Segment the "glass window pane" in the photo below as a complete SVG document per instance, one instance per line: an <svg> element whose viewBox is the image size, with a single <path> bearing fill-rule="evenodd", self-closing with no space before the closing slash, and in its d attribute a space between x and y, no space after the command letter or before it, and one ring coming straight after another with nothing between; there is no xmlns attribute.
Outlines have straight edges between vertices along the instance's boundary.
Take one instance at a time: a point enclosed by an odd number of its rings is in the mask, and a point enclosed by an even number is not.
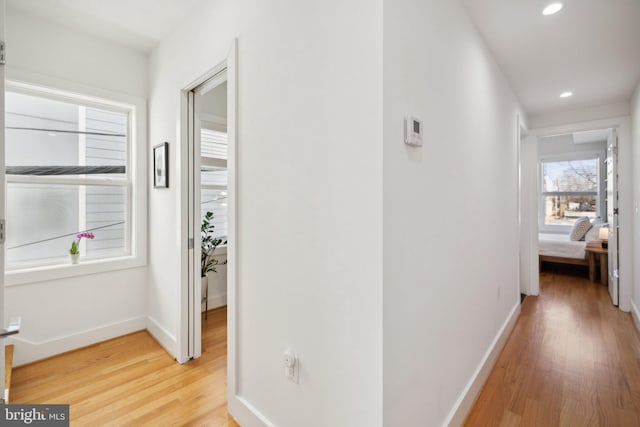
<svg viewBox="0 0 640 427"><path fill-rule="evenodd" d="M227 170L225 169L207 168L203 167L201 171L201 185L217 185L226 186L228 181L227 176Z"/></svg>
<svg viewBox="0 0 640 427"><path fill-rule="evenodd" d="M91 108L86 108L86 130L91 133L86 135L85 148L85 164L88 166L126 166L127 160L127 142L128 118L127 114L100 110ZM90 175L94 177L102 176L111 178L116 177L124 177L124 173L117 174L111 173L110 174ZM126 135L124 136L113 136L115 135Z"/></svg>
<svg viewBox="0 0 640 427"><path fill-rule="evenodd" d="M589 159L585 160L577 160L546 162L543 163L543 192L574 192L578 191L593 192L598 191L598 159Z"/></svg>
<svg viewBox="0 0 640 427"><path fill-rule="evenodd" d="M592 219L597 218L597 204L596 195L590 196L545 196L544 201L545 225L567 225L572 226L578 217L586 216Z"/></svg>
<svg viewBox="0 0 640 427"><path fill-rule="evenodd" d="M81 256L91 258L98 257L121 256L126 254L126 208L127 194L125 186L89 186L7 183L7 214L6 257L8 270L24 268L35 265L68 263L68 251L75 236L80 231L91 230L96 238L89 241L83 239L80 248Z"/></svg>
<svg viewBox="0 0 640 427"><path fill-rule="evenodd" d="M89 174L93 177L103 176L124 178L127 161L127 148L128 114L103 110L26 94L6 92L6 162L9 174L34 175L64 175L77 176L83 173ZM90 166L110 166L115 167L109 173L97 174ZM22 167L18 172L11 167Z"/></svg>
<svg viewBox="0 0 640 427"><path fill-rule="evenodd" d="M81 186L85 191L85 229L93 232L96 238L86 242L86 256L91 257L101 257L120 256L128 254L126 238L127 202L127 191L125 186Z"/></svg>
<svg viewBox="0 0 640 427"><path fill-rule="evenodd" d="M208 210L214 213L213 222L215 228L213 234L214 237L219 237L226 238L227 234L227 190L215 190L201 189L201 218L203 218Z"/></svg>
<svg viewBox="0 0 640 427"><path fill-rule="evenodd" d="M206 129L201 129L201 156L222 159L227 159L228 148L227 133Z"/></svg>

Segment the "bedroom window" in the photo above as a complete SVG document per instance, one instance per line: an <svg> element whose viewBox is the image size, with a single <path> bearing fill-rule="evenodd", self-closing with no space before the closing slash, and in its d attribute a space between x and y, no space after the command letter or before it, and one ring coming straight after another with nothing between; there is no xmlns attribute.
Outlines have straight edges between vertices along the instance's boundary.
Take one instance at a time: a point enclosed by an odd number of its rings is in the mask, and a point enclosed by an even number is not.
<svg viewBox="0 0 640 427"><path fill-rule="evenodd" d="M6 268L8 272L46 266L69 265L69 248L79 232L90 231L96 236L93 240L81 239L79 249L83 261L129 256L132 252L131 223L132 214L131 131L133 124L133 107L45 89L9 85L6 95L6 213L7 221L6 244Z"/></svg>
<svg viewBox="0 0 640 427"><path fill-rule="evenodd" d="M553 161L541 161L542 177L541 206L543 226L572 226L577 219L584 216L594 219L598 216L599 162L599 158Z"/></svg>
<svg viewBox="0 0 640 427"><path fill-rule="evenodd" d="M227 233L227 132L205 129L201 129L201 217L205 217L204 216L208 210L214 213L214 219L213 223L215 227L213 235L216 237L226 239Z"/></svg>

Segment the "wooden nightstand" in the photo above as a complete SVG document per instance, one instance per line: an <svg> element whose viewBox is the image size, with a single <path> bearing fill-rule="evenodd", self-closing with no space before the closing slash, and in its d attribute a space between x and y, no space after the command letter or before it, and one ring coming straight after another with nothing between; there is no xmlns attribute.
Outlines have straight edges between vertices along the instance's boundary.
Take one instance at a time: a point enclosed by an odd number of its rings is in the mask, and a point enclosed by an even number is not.
<svg viewBox="0 0 640 427"><path fill-rule="evenodd" d="M600 271L600 281L604 286L608 285L608 248L602 248L600 243L596 244L588 244L585 250L588 258L589 277L592 282L596 282L596 266L599 265Z"/></svg>

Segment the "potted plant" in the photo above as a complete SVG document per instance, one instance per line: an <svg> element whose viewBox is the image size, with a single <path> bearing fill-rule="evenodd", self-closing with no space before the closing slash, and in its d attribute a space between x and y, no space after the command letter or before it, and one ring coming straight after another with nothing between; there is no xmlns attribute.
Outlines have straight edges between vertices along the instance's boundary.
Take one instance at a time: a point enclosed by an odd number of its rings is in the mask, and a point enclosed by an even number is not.
<svg viewBox="0 0 640 427"><path fill-rule="evenodd" d="M202 220L201 227L201 279L202 299L205 304L205 315L208 308L208 283L207 272L217 272L216 267L219 263L219 261L214 255L215 250L219 245L228 243L227 241L213 236L213 232L215 228L213 221L213 212L207 211ZM222 263L226 265L226 260Z"/></svg>
<svg viewBox="0 0 640 427"><path fill-rule="evenodd" d="M79 245L82 238L91 239L95 237L93 233L85 231L80 233L76 234L77 240L73 241L69 251L70 260L72 264L78 264L79 259L80 255L79 249Z"/></svg>

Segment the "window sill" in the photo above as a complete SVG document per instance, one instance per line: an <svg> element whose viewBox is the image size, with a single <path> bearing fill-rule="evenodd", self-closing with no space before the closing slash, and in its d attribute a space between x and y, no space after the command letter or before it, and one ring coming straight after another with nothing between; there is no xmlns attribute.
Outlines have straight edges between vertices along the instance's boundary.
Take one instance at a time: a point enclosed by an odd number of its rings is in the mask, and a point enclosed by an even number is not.
<svg viewBox="0 0 640 427"><path fill-rule="evenodd" d="M78 264L61 264L9 271L5 272L5 286L13 286L24 285L54 280L88 275L132 268L141 267L147 263L141 257L131 256L122 257L96 260L88 260L82 261Z"/></svg>

